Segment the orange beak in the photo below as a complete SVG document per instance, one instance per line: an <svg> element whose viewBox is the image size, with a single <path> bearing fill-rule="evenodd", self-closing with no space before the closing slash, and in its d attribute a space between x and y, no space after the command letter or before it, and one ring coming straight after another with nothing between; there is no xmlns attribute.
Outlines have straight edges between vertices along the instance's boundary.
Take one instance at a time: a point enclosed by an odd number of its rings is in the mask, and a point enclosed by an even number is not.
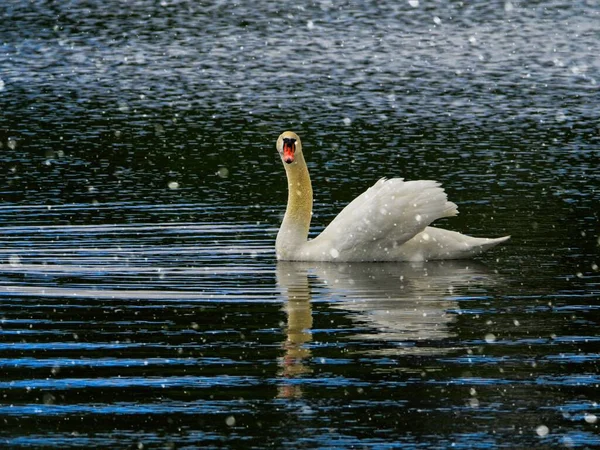
<svg viewBox="0 0 600 450"><path fill-rule="evenodd" d="M285 163L289 164L293 162L295 157L295 142L292 140L284 139L283 146L283 159Z"/></svg>

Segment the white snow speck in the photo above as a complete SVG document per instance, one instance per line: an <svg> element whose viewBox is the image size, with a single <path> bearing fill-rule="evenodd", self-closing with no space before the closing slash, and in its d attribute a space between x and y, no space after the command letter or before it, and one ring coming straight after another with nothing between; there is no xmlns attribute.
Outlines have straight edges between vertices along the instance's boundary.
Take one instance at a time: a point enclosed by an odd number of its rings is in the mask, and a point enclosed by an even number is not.
<svg viewBox="0 0 600 450"><path fill-rule="evenodd" d="M0 91L4 90L5 86L5 82L1 79L0 80Z"/></svg>
<svg viewBox="0 0 600 450"><path fill-rule="evenodd" d="M433 20L435 24L439 25L443 22L442 21L438 16L434 16Z"/></svg>
<svg viewBox="0 0 600 450"><path fill-rule="evenodd" d="M229 171L226 167L222 167L217 171L217 175L221 178L227 178L229 175Z"/></svg>
<svg viewBox="0 0 600 450"><path fill-rule="evenodd" d="M548 427L544 425L541 425L536 428L536 434L537 432L538 436L543 437L549 434L549 429Z"/></svg>
<svg viewBox="0 0 600 450"><path fill-rule="evenodd" d="M306 26L308 30L312 30L314 27L314 22L311 20L308 21Z"/></svg>
<svg viewBox="0 0 600 450"><path fill-rule="evenodd" d="M235 417L233 416L228 416L225 421L226 425L230 426L235 426L236 422Z"/></svg>
<svg viewBox="0 0 600 450"><path fill-rule="evenodd" d="M17 147L17 143L16 140L12 139L9 139L7 143L7 146L12 150L13 150Z"/></svg>
<svg viewBox="0 0 600 450"><path fill-rule="evenodd" d="M586 413L584 417L584 420L588 423L592 424L597 422L597 416L594 414L590 413Z"/></svg>
<svg viewBox="0 0 600 450"><path fill-rule="evenodd" d="M175 190L179 188L179 183L175 181L172 181L168 183L169 190L170 189Z"/></svg>
<svg viewBox="0 0 600 450"><path fill-rule="evenodd" d="M492 333L487 333L484 338L487 343L491 343L495 342L496 338L496 336Z"/></svg>
<svg viewBox="0 0 600 450"><path fill-rule="evenodd" d="M334 259L339 257L339 251L337 249L333 248L331 248L329 252L330 254Z"/></svg>
<svg viewBox="0 0 600 450"><path fill-rule="evenodd" d="M421 222L422 218L423 217L419 214L416 214L415 219L417 222Z"/></svg>
<svg viewBox="0 0 600 450"><path fill-rule="evenodd" d="M146 58L143 52L137 52L134 58L136 63L139 64L143 64L146 62ZM139 96L141 99L145 98L145 96L143 94Z"/></svg>
<svg viewBox="0 0 600 450"><path fill-rule="evenodd" d="M349 117L347 117L343 119L343 121L344 125L348 126L351 125L352 121Z"/></svg>
<svg viewBox="0 0 600 450"><path fill-rule="evenodd" d="M17 255L11 255L8 260L9 261L9 265L13 267L16 267L21 265L21 258Z"/></svg>
<svg viewBox="0 0 600 450"><path fill-rule="evenodd" d="M514 7L511 1L506 1L504 5L504 8L505 12L511 12L514 8Z"/></svg>
<svg viewBox="0 0 600 450"><path fill-rule="evenodd" d="M475 36L470 36L468 39L468 40L471 44L475 44L477 42L477 38L476 40Z"/></svg>
<svg viewBox="0 0 600 450"><path fill-rule="evenodd" d="M408 2L410 6L415 8L419 6L419 0L408 0Z"/></svg>

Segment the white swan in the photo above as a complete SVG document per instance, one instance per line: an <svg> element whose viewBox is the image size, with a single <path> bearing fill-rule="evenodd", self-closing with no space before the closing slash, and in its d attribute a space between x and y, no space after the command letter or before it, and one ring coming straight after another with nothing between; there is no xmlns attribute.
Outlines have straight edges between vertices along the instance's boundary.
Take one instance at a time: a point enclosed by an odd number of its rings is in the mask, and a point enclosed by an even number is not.
<svg viewBox="0 0 600 450"><path fill-rule="evenodd" d="M279 136L276 146L285 168L288 182L288 202L286 212L276 240L276 252L278 260L311 261L420 261L438 259L457 259L471 257L507 240L510 236L492 239L471 237L455 232L427 226L438 218L457 215L457 206L448 200L444 191L437 182L429 180L408 181L398 178L380 180L346 206L316 238L308 241L308 234L312 213L313 191L299 136L287 130Z"/></svg>

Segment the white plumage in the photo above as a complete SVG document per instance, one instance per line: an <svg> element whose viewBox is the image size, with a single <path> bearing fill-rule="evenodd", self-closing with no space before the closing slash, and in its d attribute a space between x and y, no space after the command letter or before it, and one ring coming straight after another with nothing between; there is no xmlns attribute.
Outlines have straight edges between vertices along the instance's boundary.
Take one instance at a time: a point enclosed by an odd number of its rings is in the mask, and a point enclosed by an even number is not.
<svg viewBox="0 0 600 450"><path fill-rule="evenodd" d="M408 181L398 178L380 180L345 207L333 221L313 240L307 240L312 204L312 189L299 137L295 133L285 132L278 138L277 147L285 166L289 185L288 207L277 238L276 249L278 259L302 261L419 261L437 259L454 259L471 257L507 240L509 236L493 239L472 237L455 232L427 226L437 219L458 214L457 205L447 200L446 194L437 182L429 180Z"/></svg>

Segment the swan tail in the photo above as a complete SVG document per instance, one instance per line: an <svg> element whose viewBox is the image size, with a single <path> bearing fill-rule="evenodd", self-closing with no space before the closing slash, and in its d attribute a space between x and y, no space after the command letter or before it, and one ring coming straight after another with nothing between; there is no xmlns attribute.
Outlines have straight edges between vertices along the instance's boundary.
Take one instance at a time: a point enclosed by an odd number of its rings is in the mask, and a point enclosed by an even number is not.
<svg viewBox="0 0 600 450"><path fill-rule="evenodd" d="M503 242L507 241L511 236L507 236L498 238L480 238L440 229L435 228L439 232L435 233L436 240L445 259L460 259L474 256L484 252L494 247ZM433 228L429 226L428 230L431 234Z"/></svg>
<svg viewBox="0 0 600 450"><path fill-rule="evenodd" d="M434 227L426 227L424 231L418 234L399 248L394 260L423 261L428 260L461 259L473 257L486 251L510 239L510 235L498 238L481 238L465 235L457 232Z"/></svg>
<svg viewBox="0 0 600 450"><path fill-rule="evenodd" d="M509 240L512 237L510 236L505 236L497 238L471 238L477 240L477 243L473 246L478 248L480 253L481 252L488 250L500 244Z"/></svg>

